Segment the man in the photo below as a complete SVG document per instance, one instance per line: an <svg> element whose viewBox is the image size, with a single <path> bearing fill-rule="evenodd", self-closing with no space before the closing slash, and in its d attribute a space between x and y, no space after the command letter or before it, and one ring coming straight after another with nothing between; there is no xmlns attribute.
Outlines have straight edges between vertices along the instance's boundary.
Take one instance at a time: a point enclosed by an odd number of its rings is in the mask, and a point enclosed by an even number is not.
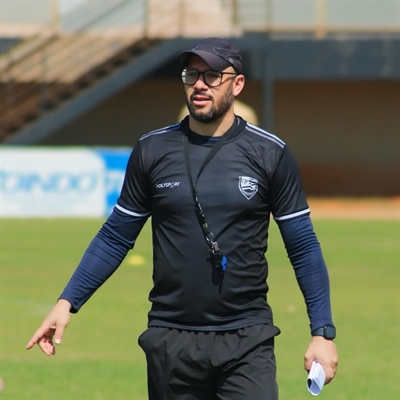
<svg viewBox="0 0 400 400"><path fill-rule="evenodd" d="M305 355L304 369L309 370L314 359L324 367L327 384L334 378L338 360L334 339L335 333L331 315L328 272L310 220L308 207L295 161L284 142L276 137L234 115L234 101L245 85L240 52L227 41L209 37L194 48L181 54L179 60L183 67L182 76L189 115L180 123L143 135L131 154L121 194L113 211L86 251L79 265L55 306L26 346L29 350L36 342L46 355L56 354L53 342L60 343L71 312L75 313L112 274L132 247L147 218L151 215L154 252L153 288L149 296L152 306L148 316L148 329L138 338L147 358L149 400L209 400L278 399L273 338L281 332L273 323L271 307L266 302L268 266L264 256L267 248L266 238L271 213L278 224L301 290L304 296L311 325L311 341Z"/></svg>

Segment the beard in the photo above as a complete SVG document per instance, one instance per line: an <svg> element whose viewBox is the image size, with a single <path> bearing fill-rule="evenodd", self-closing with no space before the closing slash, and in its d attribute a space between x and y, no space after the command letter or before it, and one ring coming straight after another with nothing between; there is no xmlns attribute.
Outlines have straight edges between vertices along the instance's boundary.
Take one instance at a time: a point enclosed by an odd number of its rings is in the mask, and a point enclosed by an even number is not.
<svg viewBox="0 0 400 400"><path fill-rule="evenodd" d="M204 93L198 92L194 92L191 96L190 101L186 96L186 104L190 114L193 118L200 122L205 123L210 123L215 121L219 119L224 116L231 107L234 101L234 97L232 93L232 83L228 88L226 92L220 100L215 104L212 98L212 105L210 111L205 111L197 110L192 101L192 97Z"/></svg>

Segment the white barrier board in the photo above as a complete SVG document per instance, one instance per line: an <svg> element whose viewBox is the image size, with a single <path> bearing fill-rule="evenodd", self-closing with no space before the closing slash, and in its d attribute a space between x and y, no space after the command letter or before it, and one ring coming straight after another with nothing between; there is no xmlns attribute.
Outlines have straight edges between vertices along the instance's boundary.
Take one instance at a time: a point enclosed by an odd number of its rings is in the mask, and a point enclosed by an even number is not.
<svg viewBox="0 0 400 400"><path fill-rule="evenodd" d="M94 151L79 149L9 148L1 148L0 153L0 216L25 217L45 217L62 216L95 217L104 216L106 205L105 183L104 178L105 172L105 163Z"/></svg>

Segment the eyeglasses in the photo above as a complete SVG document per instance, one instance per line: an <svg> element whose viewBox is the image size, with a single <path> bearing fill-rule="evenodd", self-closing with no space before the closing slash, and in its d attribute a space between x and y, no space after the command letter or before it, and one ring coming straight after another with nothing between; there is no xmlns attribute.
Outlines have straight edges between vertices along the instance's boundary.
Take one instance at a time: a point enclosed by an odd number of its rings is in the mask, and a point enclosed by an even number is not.
<svg viewBox="0 0 400 400"><path fill-rule="evenodd" d="M204 81L207 86L212 87L217 87L223 83L222 79L224 74L231 75L237 75L237 73L226 72L222 72L211 70L204 71L202 72L195 69L189 68L185 68L182 72L182 80L185 85L193 86L198 80L201 74L203 77Z"/></svg>

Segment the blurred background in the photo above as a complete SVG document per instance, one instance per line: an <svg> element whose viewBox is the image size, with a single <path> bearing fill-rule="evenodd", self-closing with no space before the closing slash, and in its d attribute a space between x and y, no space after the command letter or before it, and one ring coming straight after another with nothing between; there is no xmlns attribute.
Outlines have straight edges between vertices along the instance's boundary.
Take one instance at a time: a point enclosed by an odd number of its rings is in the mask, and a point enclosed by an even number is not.
<svg viewBox="0 0 400 400"><path fill-rule="evenodd" d="M76 188L85 193L105 185L106 202L113 203L120 184L129 150L144 133L174 123L186 113L177 56L202 37L215 36L227 38L240 48L244 57L245 89L239 99L241 108L236 112L282 138L297 156L308 196L395 196L399 194L400 71L399 2L382 0L356 1L321 0L295 1L273 0L267 1L231 0L195 1L119 0L110 1L82 0L47 0L1 1L0 78L0 135L3 158L2 168L3 214L18 215L23 206L18 209L16 197L20 190L30 188L32 192ZM31 154L34 145L59 150L69 146L85 146L93 150L102 146L103 152L90 153L89 160L94 157L100 160L103 178L94 180L93 175L84 176L85 156L73 177L60 176L70 168L66 167L54 177L46 166L52 156L42 149L41 156ZM26 149L37 162L26 167L26 153Z"/></svg>
<svg viewBox="0 0 400 400"><path fill-rule="evenodd" d="M230 39L243 53L246 84L235 112L285 140L298 161L311 207L314 227L321 243L330 274L334 320L337 327L340 365L336 379L318 397L329 400L399 399L399 279L400 229L400 4L398 0L102 0L0 0L0 377L4 382L1 399L146 399L146 364L136 339L146 326L152 267L151 228L146 224L132 252L95 297L73 319L56 357L48 359L36 348L27 353L24 347L62 291L87 246L113 208L120 191L129 154L142 134L175 123L186 114L178 55L204 37L217 36ZM274 310L275 322L282 330L277 347L278 379L282 400L310 398L305 388L304 353L309 338L307 314L276 224L271 224L268 255L270 267L268 299Z"/></svg>

